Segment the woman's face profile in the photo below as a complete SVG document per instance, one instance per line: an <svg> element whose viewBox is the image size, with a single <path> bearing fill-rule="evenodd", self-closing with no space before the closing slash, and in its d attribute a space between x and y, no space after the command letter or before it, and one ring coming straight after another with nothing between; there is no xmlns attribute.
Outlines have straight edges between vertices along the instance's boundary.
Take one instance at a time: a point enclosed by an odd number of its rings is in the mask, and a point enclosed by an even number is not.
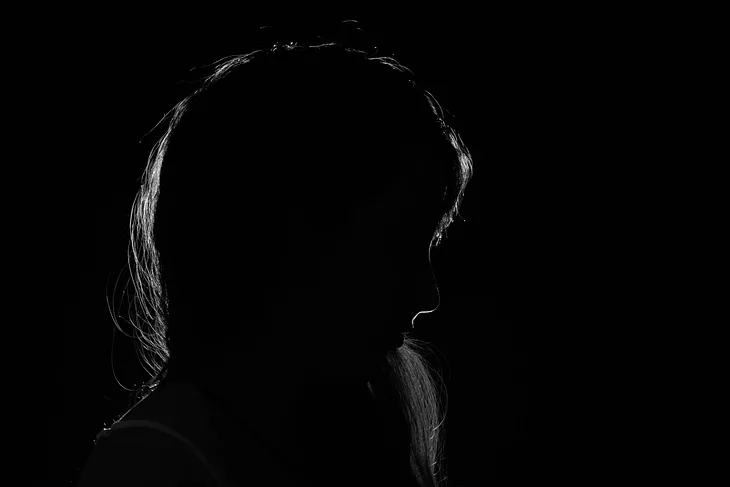
<svg viewBox="0 0 730 487"><path fill-rule="evenodd" d="M325 373L339 375L360 375L390 348L399 347L400 332L411 330L411 321L421 311L433 311L438 305L438 295L429 255L431 239L438 222L436 213L427 206L438 197L418 187L419 173L406 165L400 172L399 180L381 200L366 208L362 208L353 215L350 233L342 232L337 238L322 242L315 236L309 236L305 225L292 229L291 233L300 245L284 266L291 279L286 287L289 295L286 304L281 303L278 311L285 315L278 320L286 320L287 338ZM415 160L415 154L409 150L408 158L415 164L426 164L424 160ZM320 255L319 260L315 262L312 255Z"/></svg>

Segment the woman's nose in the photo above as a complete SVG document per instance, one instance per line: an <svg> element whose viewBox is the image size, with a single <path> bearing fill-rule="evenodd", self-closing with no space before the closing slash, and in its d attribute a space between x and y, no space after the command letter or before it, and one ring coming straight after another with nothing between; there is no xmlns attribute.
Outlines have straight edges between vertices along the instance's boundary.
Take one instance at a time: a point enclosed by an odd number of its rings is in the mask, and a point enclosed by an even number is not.
<svg viewBox="0 0 730 487"><path fill-rule="evenodd" d="M430 313L436 310L440 303L440 296L437 283L432 268L429 267L427 274L428 278L426 281L427 285L424 294L424 300L423 309L417 310L420 312Z"/></svg>

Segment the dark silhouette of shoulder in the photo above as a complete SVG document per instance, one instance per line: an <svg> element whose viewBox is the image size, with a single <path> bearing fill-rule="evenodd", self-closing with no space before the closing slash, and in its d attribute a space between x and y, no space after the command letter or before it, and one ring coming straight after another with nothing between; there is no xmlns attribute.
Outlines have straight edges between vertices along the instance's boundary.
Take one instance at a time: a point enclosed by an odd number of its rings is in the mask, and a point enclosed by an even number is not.
<svg viewBox="0 0 730 487"><path fill-rule="evenodd" d="M109 436L99 439L85 465L77 483L78 487L134 487L155 486L160 487L215 486L216 482L204 464L184 443L160 431L151 428L135 427L115 430Z"/></svg>

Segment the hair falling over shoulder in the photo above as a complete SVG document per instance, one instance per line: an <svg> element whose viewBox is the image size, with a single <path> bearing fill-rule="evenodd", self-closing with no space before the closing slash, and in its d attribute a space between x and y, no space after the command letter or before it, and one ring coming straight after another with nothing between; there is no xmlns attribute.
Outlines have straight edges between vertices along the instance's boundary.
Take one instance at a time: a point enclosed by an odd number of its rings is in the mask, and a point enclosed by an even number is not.
<svg viewBox="0 0 730 487"><path fill-rule="evenodd" d="M434 349L429 343L407 336L402 346L388 353L386 360L387 366L383 367L380 384L373 380L369 384L369 389L382 416L386 430L393 432L395 443L404 448L397 448L394 457L400 460L401 465L406 464L411 470L407 473L421 486L447 487L447 464L443 455L444 447L443 425L446 415L447 396L445 386L439 370L433 367L429 359L435 359Z"/></svg>

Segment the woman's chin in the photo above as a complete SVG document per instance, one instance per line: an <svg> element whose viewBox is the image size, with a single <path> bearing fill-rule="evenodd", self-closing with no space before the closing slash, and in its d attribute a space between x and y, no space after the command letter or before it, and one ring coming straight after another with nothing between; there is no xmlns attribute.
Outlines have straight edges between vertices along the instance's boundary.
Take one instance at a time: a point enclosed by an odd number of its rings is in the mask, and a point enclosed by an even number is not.
<svg viewBox="0 0 730 487"><path fill-rule="evenodd" d="M389 340L382 340L372 341L359 350L348 349L347 342L336 346L330 353L321 355L325 360L320 363L320 375L336 382L360 382L369 380L382 374L388 365L388 356L397 353L397 348L403 345L403 336L393 337Z"/></svg>
<svg viewBox="0 0 730 487"><path fill-rule="evenodd" d="M387 355L393 351L389 350L382 350L377 352L371 352L361 355L357 360L354 356L350 356L348 362L337 365L331 372L340 377L347 382L352 381L361 382L370 380L381 375L387 366Z"/></svg>

